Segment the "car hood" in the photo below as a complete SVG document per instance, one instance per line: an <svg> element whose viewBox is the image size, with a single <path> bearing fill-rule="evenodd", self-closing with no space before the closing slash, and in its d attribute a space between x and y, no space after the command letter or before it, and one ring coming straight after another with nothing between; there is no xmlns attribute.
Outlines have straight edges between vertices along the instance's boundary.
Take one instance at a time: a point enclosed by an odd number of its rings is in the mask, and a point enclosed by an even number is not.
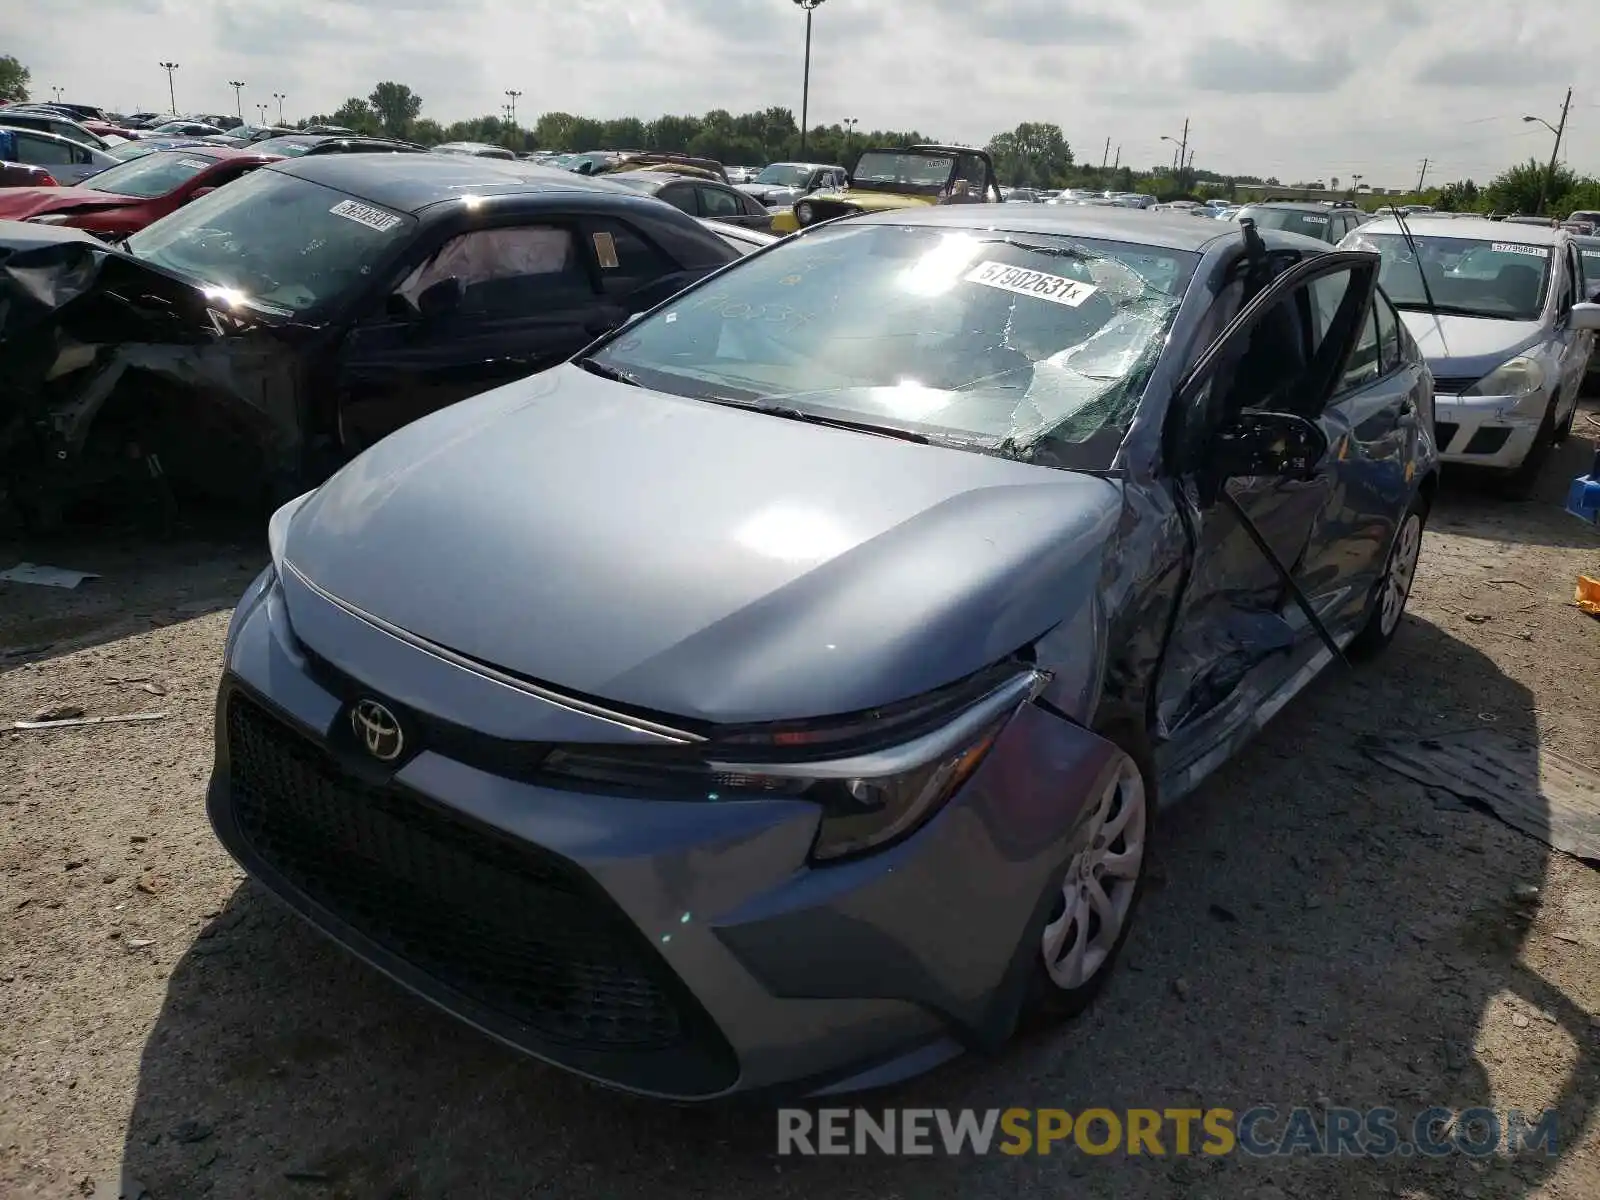
<svg viewBox="0 0 1600 1200"><path fill-rule="evenodd" d="M1509 358L1540 342L1544 336L1543 323L1502 320L1404 310L1401 314L1403 321L1435 375L1454 377L1487 374Z"/></svg>
<svg viewBox="0 0 1600 1200"><path fill-rule="evenodd" d="M61 186L17 188L0 190L0 218L20 220L40 214L64 211L123 207L142 202L137 199L82 187Z"/></svg>
<svg viewBox="0 0 1600 1200"><path fill-rule="evenodd" d="M815 198L820 200L847 204L864 212L889 211L912 207L933 205L937 203L936 197L847 188L843 190L818 194Z"/></svg>
<svg viewBox="0 0 1600 1200"><path fill-rule="evenodd" d="M800 194L800 189L792 186L748 183L748 184L735 185L737 189L765 203L773 202L775 198L792 200Z"/></svg>
<svg viewBox="0 0 1600 1200"><path fill-rule="evenodd" d="M921 694L1004 658L1095 601L1105 547L1120 511L1120 486L1099 478L751 413L618 384L566 366L466 401L401 429L351 463L305 502L289 524L283 555L295 572L347 604L450 650L560 690L624 707L712 723L774 720L856 712ZM292 604L326 602L295 588ZM337 664L339 646L312 647Z"/></svg>

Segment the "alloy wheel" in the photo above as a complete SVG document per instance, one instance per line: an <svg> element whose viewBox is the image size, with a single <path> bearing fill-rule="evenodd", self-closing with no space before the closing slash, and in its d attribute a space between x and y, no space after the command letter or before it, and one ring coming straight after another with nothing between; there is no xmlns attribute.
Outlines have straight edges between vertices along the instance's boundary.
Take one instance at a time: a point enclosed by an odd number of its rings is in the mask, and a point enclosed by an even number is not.
<svg viewBox="0 0 1600 1200"><path fill-rule="evenodd" d="M1068 863L1059 898L1042 936L1043 961L1052 982L1063 991L1079 990L1095 978L1114 954L1133 907L1145 858L1148 822L1146 789L1139 769L1131 759L1124 757L1117 773L1097 797L1089 824L1090 842Z"/></svg>
<svg viewBox="0 0 1600 1200"><path fill-rule="evenodd" d="M1380 632L1385 639L1393 632L1404 610L1413 584L1420 551L1422 521L1420 513L1411 512L1406 515L1393 547L1388 570L1382 588L1380 619Z"/></svg>

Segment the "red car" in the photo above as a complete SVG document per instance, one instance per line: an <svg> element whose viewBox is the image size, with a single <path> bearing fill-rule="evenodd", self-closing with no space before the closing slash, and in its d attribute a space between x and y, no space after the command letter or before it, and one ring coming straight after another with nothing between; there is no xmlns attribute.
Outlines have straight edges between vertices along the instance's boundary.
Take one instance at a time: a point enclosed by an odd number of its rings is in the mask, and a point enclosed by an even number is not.
<svg viewBox="0 0 1600 1200"><path fill-rule="evenodd" d="M101 171L73 187L13 187L0 191L0 219L27 220L39 223L72 226L105 238L118 239L129 236L201 195L281 157L216 146L190 147L152 153Z"/></svg>

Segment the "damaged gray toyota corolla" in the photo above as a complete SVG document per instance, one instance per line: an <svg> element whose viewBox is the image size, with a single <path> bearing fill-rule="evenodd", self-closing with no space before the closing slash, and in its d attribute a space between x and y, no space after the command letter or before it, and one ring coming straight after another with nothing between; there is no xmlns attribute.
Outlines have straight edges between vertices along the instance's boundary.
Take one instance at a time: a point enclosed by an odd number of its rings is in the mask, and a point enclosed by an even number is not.
<svg viewBox="0 0 1600 1200"><path fill-rule="evenodd" d="M857 217L779 242L669 301L567 365L434 414L384 440L271 521L272 563L240 603L228 633L209 812L223 843L254 876L330 936L431 1001L517 1048L616 1088L681 1100L778 1087L814 1094L872 1087L1006 1040L1025 1011L1071 1015L1101 987L1131 927L1161 805L1183 796L1334 658L1382 649L1399 627L1437 474L1428 372L1375 281L1376 258L1285 234L1110 210L970 206Z"/></svg>

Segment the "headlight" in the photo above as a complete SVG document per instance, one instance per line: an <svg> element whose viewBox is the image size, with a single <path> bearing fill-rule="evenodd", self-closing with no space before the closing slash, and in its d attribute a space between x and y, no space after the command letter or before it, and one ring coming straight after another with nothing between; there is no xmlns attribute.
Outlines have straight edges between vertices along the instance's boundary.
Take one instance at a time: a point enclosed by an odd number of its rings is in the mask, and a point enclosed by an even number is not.
<svg viewBox="0 0 1600 1200"><path fill-rule="evenodd" d="M44 214L25 219L30 223L36 223L50 225L63 225L69 223L72 218L66 214Z"/></svg>
<svg viewBox="0 0 1600 1200"><path fill-rule="evenodd" d="M823 810L812 852L813 861L829 862L884 848L921 827L971 777L1017 709L1038 693L1049 676L1013 664L1001 674L986 673L957 692L926 699L887 717L894 727L917 731L888 748L823 754L828 746L873 737L861 720L819 727L815 730L783 729L761 737L735 735L675 757L647 751L631 754L613 747L563 747L551 752L536 769L562 785L606 791L620 789L664 798L733 801L763 798L811 801ZM749 760L732 761L742 748ZM960 707L952 710L950 701L960 696Z"/></svg>
<svg viewBox="0 0 1600 1200"><path fill-rule="evenodd" d="M811 204L807 203L802 203L795 207L796 218L803 225L808 225L813 221L815 213Z"/></svg>
<svg viewBox="0 0 1600 1200"><path fill-rule="evenodd" d="M1537 360L1523 355L1509 360L1464 391L1462 395L1468 397L1505 397L1520 398L1543 391L1545 384L1545 372Z"/></svg>

